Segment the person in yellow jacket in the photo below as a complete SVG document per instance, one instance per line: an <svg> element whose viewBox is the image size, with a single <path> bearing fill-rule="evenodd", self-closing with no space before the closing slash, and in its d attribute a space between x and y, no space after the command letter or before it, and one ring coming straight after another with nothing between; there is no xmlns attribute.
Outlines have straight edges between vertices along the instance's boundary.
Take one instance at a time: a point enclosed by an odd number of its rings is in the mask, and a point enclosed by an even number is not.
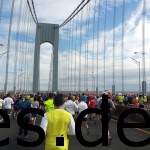
<svg viewBox="0 0 150 150"><path fill-rule="evenodd" d="M46 137L45 142L45 150L68 150L69 142L68 137L67 139L67 134L74 135L75 135L75 123L73 118L71 114L66 111L61 108L63 108L62 106L64 102L64 99L63 94L58 94L54 99L54 103L55 109L45 113L43 118L42 119L40 127L41 125L41 127L45 132ZM64 138L64 142L63 146L58 146L56 140L57 137L62 137Z"/></svg>
<svg viewBox="0 0 150 150"><path fill-rule="evenodd" d="M52 110L54 110L53 97L54 97L53 93L49 93L49 95L48 100L44 102L45 107L45 111L48 112Z"/></svg>

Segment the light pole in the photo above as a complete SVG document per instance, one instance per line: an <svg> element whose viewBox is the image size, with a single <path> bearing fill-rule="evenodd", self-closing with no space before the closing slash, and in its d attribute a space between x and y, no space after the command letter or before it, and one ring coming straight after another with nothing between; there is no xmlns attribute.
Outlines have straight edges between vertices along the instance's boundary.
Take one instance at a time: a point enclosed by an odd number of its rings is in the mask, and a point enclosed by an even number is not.
<svg viewBox="0 0 150 150"><path fill-rule="evenodd" d="M139 69L139 94L141 94L141 84L140 81L141 83L140 78L140 62L131 57L130 58L138 65Z"/></svg>
<svg viewBox="0 0 150 150"><path fill-rule="evenodd" d="M142 69L143 67L142 71L143 75L142 88L142 94L146 94L147 93L146 82L146 77L145 64L145 54L147 53L143 52L134 52L134 54L138 54L138 53L143 55L142 60Z"/></svg>

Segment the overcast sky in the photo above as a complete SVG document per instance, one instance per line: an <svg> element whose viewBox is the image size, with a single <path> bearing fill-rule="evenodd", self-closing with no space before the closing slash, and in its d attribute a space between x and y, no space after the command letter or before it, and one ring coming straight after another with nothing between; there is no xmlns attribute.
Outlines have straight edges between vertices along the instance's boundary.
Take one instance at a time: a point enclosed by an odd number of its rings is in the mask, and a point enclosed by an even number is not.
<svg viewBox="0 0 150 150"><path fill-rule="evenodd" d="M97 70L96 68L97 44L99 47L98 55L99 59L99 70L98 81L99 90L103 90L104 81L103 77L104 37L104 30L105 8L105 0L97 0L95 5L95 0L91 0L91 2L84 8L83 12L82 27L82 32L80 27L81 19L80 21L81 13L77 14L79 15L74 18L74 26L73 21L69 24L60 29L59 52L59 77L61 85L59 89L67 90L67 79L70 78L71 79L67 73L67 60L68 56L72 56L69 59L70 63L70 67L72 71L72 90L74 90L75 86L78 87L79 81L79 65L80 45L81 47L81 70L82 68L81 75L81 89L85 90L84 85L88 82L89 89L90 91L94 85L96 88L96 76ZM134 53L135 51L142 52L142 28L143 24L142 19L143 4L143 0L125 0L124 37L124 75L125 91L138 91L138 67L133 61L130 57L135 59L140 62L141 66L141 83L143 79L142 76L142 55L140 54L135 55ZM44 2L40 0L34 0L37 17L39 22L48 23L61 24L71 13L77 6L82 0L44 0ZM114 0L108 0L107 14L106 37L106 89L110 90L113 83L112 76L113 36L114 26L113 16L114 10ZM116 11L115 34L115 77L116 89L117 91L121 90L121 86L122 82L121 77L121 63L122 21L122 0L116 0ZM51 45L47 43L41 45L40 66L40 90L47 90L48 80L52 49ZM146 55L145 54L147 89L150 91L150 58L149 60L150 54L149 50L150 48L150 12L150 5L147 0L146 1L145 33L145 49ZM7 48L8 31L11 2L11 0L7 0L4 3L2 18L0 25L0 41L4 46L0 48L0 52L5 52ZM4 57L0 57L0 89L4 87L6 59L6 55L2 56ZM10 55L9 80L8 89L12 89L13 78L14 58L14 51ZM19 4L16 0L15 9L13 20L12 30L15 35L16 32L18 8ZM77 37L77 45L76 50L73 44L70 53L68 47L69 42L68 37L68 32L72 33L74 41ZM85 48L88 45L89 60L88 61L89 64L88 75L85 75L86 71ZM11 40L11 44L12 52L14 49L15 40L12 34ZM87 13L87 7L88 9L90 4L90 10L89 16ZM98 9L100 3L100 16L98 16ZM80 43L80 32L82 35L82 43ZM76 74L75 71L75 53L76 55ZM95 79L95 85L91 83L93 82L92 75ZM99 32L98 30L98 18L100 23ZM87 23L89 20L89 31L87 28ZM97 35L99 35L99 43L97 43ZM95 12L95 25L93 21L94 17ZM94 64L94 69L92 69L92 64ZM93 32L94 31L95 35L93 38ZM77 25L77 31L75 30ZM85 79L89 79L86 82ZM70 25L72 27L70 30ZM94 55L94 60L92 59ZM95 26L93 31L94 24Z"/></svg>

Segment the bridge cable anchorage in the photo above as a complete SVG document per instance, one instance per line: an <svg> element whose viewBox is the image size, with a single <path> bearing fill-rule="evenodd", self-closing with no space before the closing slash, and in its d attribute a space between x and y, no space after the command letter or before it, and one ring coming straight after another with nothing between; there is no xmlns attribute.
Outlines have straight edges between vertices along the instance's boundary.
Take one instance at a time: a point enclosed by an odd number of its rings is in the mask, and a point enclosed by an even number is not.
<svg viewBox="0 0 150 150"><path fill-rule="evenodd" d="M71 19L72 21L72 17L73 18L86 6L90 1L91 0L87 0L88 1L76 12L76 10L75 8L74 12L60 25L59 28L60 28L67 24ZM84 0L80 3L83 3L85 0ZM76 13L75 14L74 13L75 11Z"/></svg>
<svg viewBox="0 0 150 150"><path fill-rule="evenodd" d="M105 61L106 47L106 32L107 18L107 0L106 0L105 9L105 14L104 27L104 89L103 89L105 92Z"/></svg>
<svg viewBox="0 0 150 150"><path fill-rule="evenodd" d="M125 0L123 0L123 4L122 15L122 93L124 93L124 23L125 9Z"/></svg>
<svg viewBox="0 0 150 150"><path fill-rule="evenodd" d="M34 16L30 5L29 0L27 0L27 2L30 12L35 23L36 25L37 23L37 21Z"/></svg>

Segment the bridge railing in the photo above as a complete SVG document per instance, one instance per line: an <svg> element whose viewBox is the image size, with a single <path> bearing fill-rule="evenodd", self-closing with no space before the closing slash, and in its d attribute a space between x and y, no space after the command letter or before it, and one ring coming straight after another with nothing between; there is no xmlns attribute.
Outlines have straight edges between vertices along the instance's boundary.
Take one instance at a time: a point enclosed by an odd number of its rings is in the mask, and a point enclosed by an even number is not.
<svg viewBox="0 0 150 150"><path fill-rule="evenodd" d="M135 122L136 124L136 122L140 123L144 123L145 121L143 117L144 116L140 116L142 115L135 113L133 113L129 115L125 118L125 122ZM133 108L135 107L133 105L123 106L116 104L116 109L117 110L113 111L112 116L117 119L118 119L123 112L128 109ZM140 108L140 109L144 109L150 116L150 102L146 102L148 103L145 103L145 107L144 108Z"/></svg>

